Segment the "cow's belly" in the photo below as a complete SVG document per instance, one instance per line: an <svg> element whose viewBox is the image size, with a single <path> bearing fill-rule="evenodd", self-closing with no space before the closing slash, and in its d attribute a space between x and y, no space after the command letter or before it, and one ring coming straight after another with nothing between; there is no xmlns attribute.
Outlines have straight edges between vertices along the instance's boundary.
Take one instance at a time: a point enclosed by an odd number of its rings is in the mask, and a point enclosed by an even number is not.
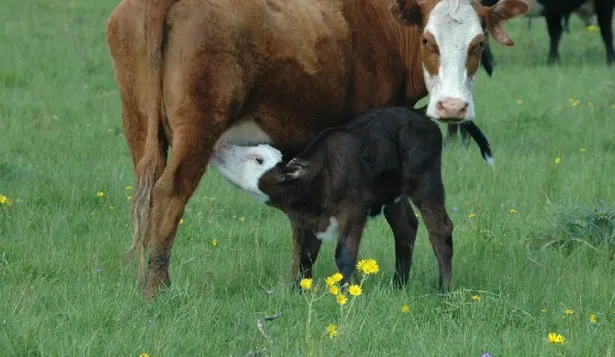
<svg viewBox="0 0 615 357"><path fill-rule="evenodd" d="M270 135L265 132L256 122L252 117L246 117L239 121L234 125L223 133L221 137L217 141L216 145L221 142L242 146L249 146L263 144L273 144L273 141Z"/></svg>

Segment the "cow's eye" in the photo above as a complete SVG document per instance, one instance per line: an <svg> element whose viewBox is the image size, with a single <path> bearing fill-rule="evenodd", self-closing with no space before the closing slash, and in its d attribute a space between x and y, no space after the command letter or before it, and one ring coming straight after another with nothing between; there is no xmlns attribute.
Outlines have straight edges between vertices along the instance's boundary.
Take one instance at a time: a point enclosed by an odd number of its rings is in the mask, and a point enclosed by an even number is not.
<svg viewBox="0 0 615 357"><path fill-rule="evenodd" d="M480 41L482 42L479 42L479 48L483 49L481 48L483 48L485 44L484 41Z"/></svg>
<svg viewBox="0 0 615 357"><path fill-rule="evenodd" d="M427 38L423 37L422 40L422 44L423 46L427 46L429 42Z"/></svg>
<svg viewBox="0 0 615 357"><path fill-rule="evenodd" d="M262 165L264 162L263 158L258 157L257 159L256 157L256 162L260 165Z"/></svg>

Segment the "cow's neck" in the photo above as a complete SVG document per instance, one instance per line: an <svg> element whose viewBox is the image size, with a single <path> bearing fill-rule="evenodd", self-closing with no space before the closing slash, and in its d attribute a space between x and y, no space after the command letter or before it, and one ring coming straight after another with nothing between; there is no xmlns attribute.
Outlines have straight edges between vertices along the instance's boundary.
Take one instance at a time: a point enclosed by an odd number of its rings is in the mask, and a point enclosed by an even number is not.
<svg viewBox="0 0 615 357"><path fill-rule="evenodd" d="M375 12L390 44L396 48L403 66L405 73L401 74L405 79L405 86L403 92L403 98L399 99L404 102L398 104L413 106L421 99L428 95L427 89L425 83L421 59L420 55L421 51L421 39L423 29L420 25L408 26L402 26L394 19L390 9L391 2L386 0L370 0Z"/></svg>

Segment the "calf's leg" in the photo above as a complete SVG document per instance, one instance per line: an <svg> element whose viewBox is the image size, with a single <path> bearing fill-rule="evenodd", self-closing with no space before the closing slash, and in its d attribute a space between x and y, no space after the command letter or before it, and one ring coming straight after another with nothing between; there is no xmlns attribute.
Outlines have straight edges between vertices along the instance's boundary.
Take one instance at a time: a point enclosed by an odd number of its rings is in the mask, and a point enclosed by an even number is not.
<svg viewBox="0 0 615 357"><path fill-rule="evenodd" d="M339 272L344 276L340 284L343 285L349 283L351 275L353 274L356 266L359 247L362 234L366 220L366 216L353 216L355 215L343 217L343 220L339 220L339 233L338 240L335 252L336 265Z"/></svg>
<svg viewBox="0 0 615 357"><path fill-rule="evenodd" d="M409 189L410 197L420 211L428 233L439 267L439 287L441 294L451 289L452 273L453 242L452 240L453 224L447 213L445 205L445 194L438 162L437 168L425 174L421 175L410 185Z"/></svg>
<svg viewBox="0 0 615 357"><path fill-rule="evenodd" d="M409 273L411 268L415 242L418 226L418 221L407 197L403 197L400 201L385 207L384 212L385 217L393 233L395 241L395 273L394 282L397 287L402 287L406 286L409 277Z"/></svg>
<svg viewBox="0 0 615 357"><path fill-rule="evenodd" d="M294 283L296 289L301 278L312 278L313 272L313 266L317 258L322 242L315 235L312 230L303 228L298 221L291 217L289 217L293 233L293 262L291 268L291 279ZM299 276L297 276L297 272L299 272Z"/></svg>
<svg viewBox="0 0 615 357"><path fill-rule="evenodd" d="M615 64L615 53L613 45L613 38L612 23L613 11L615 4L615 0L596 0L595 4L597 17L601 33L602 38L605 45L607 60L607 64L610 65Z"/></svg>
<svg viewBox="0 0 615 357"><path fill-rule="evenodd" d="M562 32L562 27L561 14L557 13L549 13L545 14L550 40L550 50L547 63L548 65L559 64L561 63L558 51L559 42L561 38Z"/></svg>

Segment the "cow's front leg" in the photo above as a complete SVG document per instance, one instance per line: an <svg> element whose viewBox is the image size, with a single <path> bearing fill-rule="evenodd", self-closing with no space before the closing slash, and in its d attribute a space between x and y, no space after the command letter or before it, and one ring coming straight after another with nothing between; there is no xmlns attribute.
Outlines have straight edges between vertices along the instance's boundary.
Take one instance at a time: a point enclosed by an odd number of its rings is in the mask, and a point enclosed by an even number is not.
<svg viewBox="0 0 615 357"><path fill-rule="evenodd" d="M336 265L339 272L344 276L340 284L343 285L349 282L351 277L354 272L357 263L357 259L361 237L366 223L366 216L352 216L348 215L340 224L339 235L335 253Z"/></svg>
<svg viewBox="0 0 615 357"><path fill-rule="evenodd" d="M559 64L561 63L559 55L558 48L562 33L562 23L560 14L552 13L554 14L548 13L550 14L545 15L550 39L550 50L547 63L548 65Z"/></svg>

